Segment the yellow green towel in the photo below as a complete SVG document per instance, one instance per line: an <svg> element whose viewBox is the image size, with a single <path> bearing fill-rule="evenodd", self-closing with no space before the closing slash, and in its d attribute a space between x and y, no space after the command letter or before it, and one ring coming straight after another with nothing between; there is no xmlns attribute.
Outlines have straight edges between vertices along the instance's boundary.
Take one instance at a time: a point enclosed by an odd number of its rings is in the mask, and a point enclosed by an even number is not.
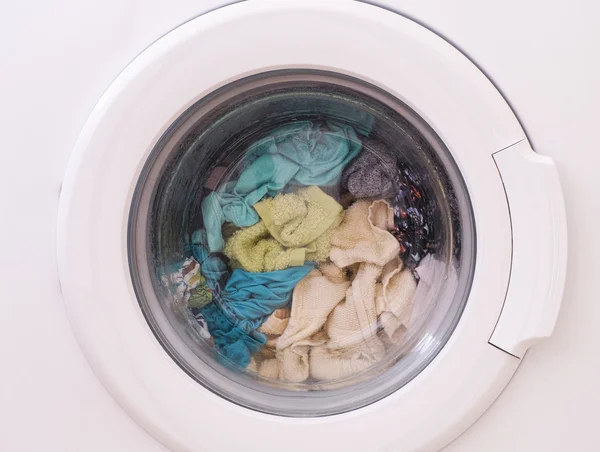
<svg viewBox="0 0 600 452"><path fill-rule="evenodd" d="M281 244L271 237L263 221L259 221L257 224L240 230L233 235L226 243L224 253L233 261L231 265L235 268L242 268L247 271L254 272L267 272L284 269L291 266L300 266L304 264L306 255L306 248L290 249L284 248Z"/></svg>
<svg viewBox="0 0 600 452"><path fill-rule="evenodd" d="M310 186L294 193L277 195L276 197L267 199L255 204L254 207L270 233L279 243L288 248L296 248L305 246L316 240L320 236L325 233L338 218L343 209L342 206L316 186Z"/></svg>
<svg viewBox="0 0 600 452"><path fill-rule="evenodd" d="M261 219L257 224L238 231L227 241L224 252L233 262L234 267L239 267L252 272L260 272L281 270L291 266L301 266L306 261L320 262L326 260L330 252L332 231L341 223L343 216L343 209L336 201L314 185L291 194L282 194L256 204L255 207Z"/></svg>

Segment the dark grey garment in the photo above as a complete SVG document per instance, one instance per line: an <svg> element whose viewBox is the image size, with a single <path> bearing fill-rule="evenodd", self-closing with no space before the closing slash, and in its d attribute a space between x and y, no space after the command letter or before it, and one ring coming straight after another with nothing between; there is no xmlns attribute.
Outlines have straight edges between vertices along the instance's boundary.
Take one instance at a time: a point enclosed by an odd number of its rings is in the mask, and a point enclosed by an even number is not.
<svg viewBox="0 0 600 452"><path fill-rule="evenodd" d="M344 170L342 176L342 187L346 189L356 198L366 198L371 197L386 198L392 195L394 184L394 175L397 170L396 160L390 153L386 146L377 141L365 139L363 143L363 150Z"/></svg>

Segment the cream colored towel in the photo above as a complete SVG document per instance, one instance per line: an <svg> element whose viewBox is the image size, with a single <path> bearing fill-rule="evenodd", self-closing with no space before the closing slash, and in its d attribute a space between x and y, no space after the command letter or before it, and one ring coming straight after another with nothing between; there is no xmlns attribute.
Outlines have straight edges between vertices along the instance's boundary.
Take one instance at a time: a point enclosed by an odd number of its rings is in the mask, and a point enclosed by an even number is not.
<svg viewBox="0 0 600 452"><path fill-rule="evenodd" d="M290 308L284 308L274 312L261 327L260 331L266 334L268 338L264 349L253 357L247 369L257 373L263 377L273 379L278 379L297 383L305 381L309 376L308 365L308 353L310 346L309 344L297 344L293 352L290 347L283 350L275 350L277 341L288 326L290 319Z"/></svg>
<svg viewBox="0 0 600 452"><path fill-rule="evenodd" d="M362 200L352 205L345 214L343 222L333 233L330 257L333 262L351 272L352 284L347 291L345 300L334 308L323 329L329 337L327 343L312 348L309 355L310 375L315 379L329 381L346 378L365 370L383 358L387 347L400 343L406 329L405 324L410 317L410 308L416 285L410 270L403 270L403 265L399 257L399 244L389 231L393 228L393 211L387 202Z"/></svg>
<svg viewBox="0 0 600 452"><path fill-rule="evenodd" d="M290 319L290 308L286 307L274 311L260 327L258 331L267 335L267 342L265 347L274 349L278 338L283 334L289 323Z"/></svg>
<svg viewBox="0 0 600 452"><path fill-rule="evenodd" d="M264 324L261 331L269 335L266 349L254 357L249 369L264 377L292 382L303 382L310 377L323 381L331 381L349 377L366 369L382 359L387 347L399 344L406 330L405 323L410 317L410 309L416 283L409 269L403 270L400 260L393 260L384 269L388 272L377 282L381 275L382 268L371 264L362 264L351 284L344 272L332 264L323 264L320 270L314 270L298 284L294 292L290 317L277 311ZM377 330L377 325L383 326L384 342ZM279 334L285 328L281 337L273 339L273 335Z"/></svg>
<svg viewBox="0 0 600 452"><path fill-rule="evenodd" d="M298 283L294 290L290 318L283 334L274 342L277 349L274 358L269 351L264 351L254 359L249 368L265 377L285 380L292 382L303 382L309 377L309 365L308 356L310 348L316 345L321 345L326 342L326 336L322 333L318 335L331 311L344 297L350 283L343 272L333 264L323 264L320 269L315 269ZM277 317L277 312L270 316L261 328L262 333L270 334L278 332L283 324ZM271 336L268 336L267 347L271 342Z"/></svg>
<svg viewBox="0 0 600 452"><path fill-rule="evenodd" d="M402 263L399 257L399 245L396 239L388 230L393 228L393 210L387 202L380 200L376 201L360 200L353 204L347 211L341 225L333 232L330 259L340 267L360 263L352 281L352 287L347 293L346 299L334 309L326 325L326 331L331 341L326 345L331 349L340 349L352 347L362 343L371 351L373 357L381 356L383 346L377 338L377 321L378 317L376 295L384 271L389 272L397 268L402 270Z"/></svg>
<svg viewBox="0 0 600 452"><path fill-rule="evenodd" d="M367 369L377 362L373 355L362 346L356 346L350 349L333 350L325 344L312 347L309 360L310 372L311 377L320 381L332 381L341 380L352 376Z"/></svg>
<svg viewBox="0 0 600 452"><path fill-rule="evenodd" d="M346 210L342 223L334 231L331 238L331 245L330 258L338 267L343 268L355 263L364 262L383 266L399 254L399 244L395 238L389 231L394 227L393 210L387 202L383 200L373 201L359 200Z"/></svg>
<svg viewBox="0 0 600 452"><path fill-rule="evenodd" d="M409 269L403 270L401 261L395 258L383 268L373 264L361 264L344 301L337 306L329 317L325 327L330 339L325 345L311 350L309 363L311 376L316 379L332 381L352 376L366 369L381 360L385 355L386 349L401 343L406 329L405 324L410 317L410 306L417 285ZM385 336L377 331L381 327Z"/></svg>
<svg viewBox="0 0 600 452"><path fill-rule="evenodd" d="M377 281L381 277L382 267L372 264L360 264L360 266L351 286L347 291L345 300L334 308L325 325L325 330L330 339L327 345L330 349L338 349L351 348L364 343L375 354L382 354L381 344L377 340L377 313L375 296Z"/></svg>
<svg viewBox="0 0 600 452"><path fill-rule="evenodd" d="M323 264L320 269L315 269L298 283L293 292L291 315L288 327L277 342L277 349L281 350L307 339L322 329L330 313L344 298L350 284L343 272L333 264Z"/></svg>
<svg viewBox="0 0 600 452"><path fill-rule="evenodd" d="M409 320L416 283L409 269L404 269L400 259L398 243L388 230L393 227L393 211L387 202L360 200L349 208L340 226L333 231L330 258L335 263L323 264L300 281L294 290L290 317L285 330L278 339L270 340L268 344L275 344L276 350L265 350L254 359L250 368L265 377L293 382L302 382L310 377L322 381L331 381L350 377L369 368L385 356L386 348L400 344Z"/></svg>
<svg viewBox="0 0 600 452"><path fill-rule="evenodd" d="M399 267L384 276L376 297L377 311L379 318L379 322L387 336L387 338L391 344L400 344L410 320L417 284L410 270Z"/></svg>
<svg viewBox="0 0 600 452"><path fill-rule="evenodd" d="M251 361L246 370L258 373L267 378L279 378L279 373L278 369L273 373L268 366L263 364L276 357L275 350L276 342L281 335L285 330L289 322L290 314L290 307L275 310L259 328L259 331L267 335L267 341L264 348L258 353L252 356Z"/></svg>

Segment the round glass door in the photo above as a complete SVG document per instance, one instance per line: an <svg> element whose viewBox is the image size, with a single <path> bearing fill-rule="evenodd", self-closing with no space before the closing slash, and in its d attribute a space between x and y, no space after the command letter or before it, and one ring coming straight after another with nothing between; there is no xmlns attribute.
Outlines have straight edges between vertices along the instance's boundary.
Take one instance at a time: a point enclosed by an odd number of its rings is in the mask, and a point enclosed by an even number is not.
<svg viewBox="0 0 600 452"><path fill-rule="evenodd" d="M139 305L160 343L181 368L203 386L233 402L252 409L283 416L323 416L357 409L380 399L403 386L421 372L443 348L458 322L467 299L475 264L475 234L472 210L464 181L447 148L429 126L402 102L368 83L334 73L311 71L277 71L250 77L224 87L196 103L170 127L157 144L142 172L131 208L128 238L130 268Z"/></svg>

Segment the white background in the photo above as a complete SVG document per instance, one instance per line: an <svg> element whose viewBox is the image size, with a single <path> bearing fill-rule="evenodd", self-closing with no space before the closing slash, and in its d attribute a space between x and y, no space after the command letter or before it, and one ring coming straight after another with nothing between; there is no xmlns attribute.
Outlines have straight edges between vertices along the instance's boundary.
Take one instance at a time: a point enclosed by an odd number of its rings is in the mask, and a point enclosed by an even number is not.
<svg viewBox="0 0 600 452"><path fill-rule="evenodd" d="M0 19L0 116L2 147L0 154L0 180L13 180L11 186L0 191L3 296L0 320L0 356L3 370L0 400L0 451L38 451L43 443L48 451L165 451L116 406L88 367L70 331L60 299L55 263L55 219L61 182L70 151L89 112L111 81L140 51L169 30L203 11L194 1L164 2L158 1L39 2L12 3ZM563 184L569 228L569 266L563 308L553 337L531 349L505 392L474 427L446 449L452 451L594 451L600 449L597 431L597 408L600 404L600 361L597 350L600 339L600 292L596 284L600 241L598 237L600 182L597 172L600 165L597 142L600 68L597 56L600 29L595 25L600 9L596 2L513 2L445 1L395 1L394 7L442 34L465 52L492 78L519 116L535 149L555 159ZM28 172L41 167L44 178L28 178ZM21 231L17 241L5 231ZM210 2L203 1L203 8L210 8ZM23 176L14 182L14 173Z"/></svg>

